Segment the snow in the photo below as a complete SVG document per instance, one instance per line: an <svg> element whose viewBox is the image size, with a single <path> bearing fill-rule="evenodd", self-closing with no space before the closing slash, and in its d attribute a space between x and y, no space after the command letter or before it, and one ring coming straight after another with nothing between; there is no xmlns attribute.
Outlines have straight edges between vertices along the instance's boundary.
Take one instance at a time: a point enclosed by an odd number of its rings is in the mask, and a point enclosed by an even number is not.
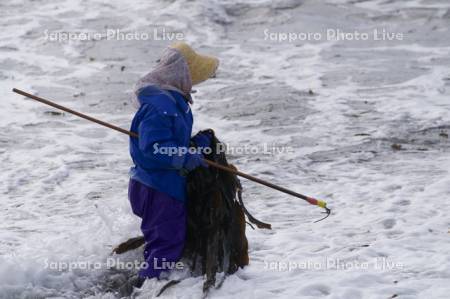
<svg viewBox="0 0 450 299"><path fill-rule="evenodd" d="M116 298L101 285L113 274L102 265L100 270L75 269L62 271L48 268L48 263L106 264L113 246L139 234L139 221L132 215L127 199L128 170L130 165L127 137L70 115L49 113L52 109L12 93L13 86L34 93L128 129L134 110L130 103L133 83L151 67L169 41L146 40L118 41L113 40L57 42L44 40L45 30L104 32L105 28L151 32L156 28L182 33L195 48L219 56L222 62L217 78L196 87L194 110L196 130L211 127L230 146L272 144L294 147L293 153L275 155L234 153L229 158L239 169L302 193L326 200L333 211L332 217L318 223L313 222L322 217L321 210L289 196L244 180L244 199L249 210L260 219L272 224L273 231L248 229L251 264L228 278L220 289L211 291L209 298L394 298L448 298L450 273L449 242L450 150L450 76L449 5L447 1L351 1L347 0L309 1L151 1L120 2L51 0L29 1L4 0L0 4L0 187L0 298ZM325 32L327 28L368 32L377 29L403 33L405 39L390 41L331 41L327 40L283 42L265 40L264 29L274 32ZM164 298L195 298L201 296L202 278L187 278L166 292ZM151 298L162 283L150 280L136 294L137 298ZM132 262L141 255L139 250L120 258Z"/></svg>

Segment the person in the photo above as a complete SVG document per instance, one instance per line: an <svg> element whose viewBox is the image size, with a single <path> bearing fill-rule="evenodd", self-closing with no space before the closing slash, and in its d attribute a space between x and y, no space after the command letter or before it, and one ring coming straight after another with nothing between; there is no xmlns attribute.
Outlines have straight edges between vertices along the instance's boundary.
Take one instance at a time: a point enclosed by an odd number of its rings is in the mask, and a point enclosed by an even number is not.
<svg viewBox="0 0 450 299"><path fill-rule="evenodd" d="M193 102L191 95L192 86L202 82L215 75L219 62L217 58L199 54L184 42L178 42L166 48L154 69L137 82L135 90L138 108L131 125L131 131L137 133L139 138L130 137L130 154L134 164L130 171L129 191L129 199L133 213L141 218L141 228L145 241L144 257L147 265L139 271L138 278L141 285L145 278L159 278L163 272L180 259L185 242L187 217L186 208L186 174L198 167L207 167L201 153L186 150L190 147L193 119L190 106ZM195 144L208 145L208 133L194 135Z"/></svg>

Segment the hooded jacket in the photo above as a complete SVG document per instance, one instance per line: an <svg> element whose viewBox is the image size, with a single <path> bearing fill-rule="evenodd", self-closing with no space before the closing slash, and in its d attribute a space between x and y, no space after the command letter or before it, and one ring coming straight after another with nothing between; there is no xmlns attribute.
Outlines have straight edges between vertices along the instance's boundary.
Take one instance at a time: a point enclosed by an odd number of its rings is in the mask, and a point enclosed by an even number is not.
<svg viewBox="0 0 450 299"><path fill-rule="evenodd" d="M135 91L138 110L132 122L131 130L139 134L139 139L130 138L130 153L135 165L130 172L131 178L157 190L165 193L182 202L186 201L186 178L180 174L188 154L179 151L175 154L168 154L157 149L182 149L186 150L189 146L190 138L192 130L193 118L188 102L193 102L190 95L192 84L188 65L182 54L177 49L166 48L153 70L140 79L135 86Z"/></svg>
<svg viewBox="0 0 450 299"><path fill-rule="evenodd" d="M130 172L131 178L157 190L165 193L180 201L185 202L186 198L186 178L181 171L187 157L193 122L193 116L186 98L180 92L173 90L165 90L153 84L138 91L137 96L140 106L132 122L131 131L138 133L139 139L130 137L130 154L135 165Z"/></svg>

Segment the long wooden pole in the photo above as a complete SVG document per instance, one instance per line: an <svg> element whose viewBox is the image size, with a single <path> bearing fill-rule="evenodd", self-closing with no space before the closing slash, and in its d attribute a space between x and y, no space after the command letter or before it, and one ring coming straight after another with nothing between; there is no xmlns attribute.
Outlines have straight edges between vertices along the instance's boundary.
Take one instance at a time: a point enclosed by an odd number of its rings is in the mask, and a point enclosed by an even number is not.
<svg viewBox="0 0 450 299"><path fill-rule="evenodd" d="M294 191L274 184L251 175L244 173L232 168L224 166L215 162L205 159L204 159L206 163L210 166L229 172L252 181L266 186L279 191L304 200L313 205L316 205L325 209L329 215L331 209L327 209L326 202L298 193ZM26 92L15 88L13 88L13 92L24 96L55 108L77 116L101 125L120 132L128 135L135 138L139 138L139 134L124 129L106 122L100 120L79 112L45 99Z"/></svg>

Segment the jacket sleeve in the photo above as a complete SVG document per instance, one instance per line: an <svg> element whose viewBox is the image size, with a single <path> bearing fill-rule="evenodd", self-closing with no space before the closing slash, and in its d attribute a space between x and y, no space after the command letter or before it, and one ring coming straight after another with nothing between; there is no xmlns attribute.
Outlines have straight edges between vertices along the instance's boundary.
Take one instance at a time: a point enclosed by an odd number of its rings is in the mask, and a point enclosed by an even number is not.
<svg viewBox="0 0 450 299"><path fill-rule="evenodd" d="M186 147L183 148L178 146L172 129L173 123L171 116L165 115L161 113L154 108L150 106L147 112L141 121L138 127L139 141L139 148L146 157L155 161L163 167L179 169L183 167L187 151Z"/></svg>

